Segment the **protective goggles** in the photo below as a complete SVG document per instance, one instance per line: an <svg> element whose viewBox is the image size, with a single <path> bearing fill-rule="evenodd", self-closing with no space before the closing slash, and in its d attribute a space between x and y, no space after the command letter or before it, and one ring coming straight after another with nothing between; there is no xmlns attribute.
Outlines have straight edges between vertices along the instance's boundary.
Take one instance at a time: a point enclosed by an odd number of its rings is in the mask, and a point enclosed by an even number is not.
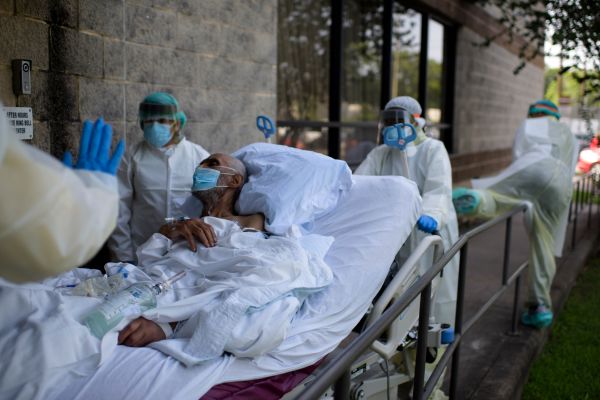
<svg viewBox="0 0 600 400"><path fill-rule="evenodd" d="M148 103L141 103L139 107L138 116L139 121L140 125L145 121L156 121L162 123L169 121L177 121L177 114L178 110L176 105L171 105Z"/></svg>
<svg viewBox="0 0 600 400"><path fill-rule="evenodd" d="M407 110L400 108L390 108L392 109L387 109L380 112L380 117L379 122L382 127L395 125L399 123L411 124L411 118L410 114Z"/></svg>

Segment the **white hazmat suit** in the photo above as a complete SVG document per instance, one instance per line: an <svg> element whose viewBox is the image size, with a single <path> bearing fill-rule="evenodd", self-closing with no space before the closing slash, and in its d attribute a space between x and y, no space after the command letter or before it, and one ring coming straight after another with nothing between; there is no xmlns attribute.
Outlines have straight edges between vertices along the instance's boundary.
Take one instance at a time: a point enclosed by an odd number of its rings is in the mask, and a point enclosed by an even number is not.
<svg viewBox="0 0 600 400"><path fill-rule="evenodd" d="M0 252L1 258L0 277L16 282L35 281L77 267L94 256L114 228L117 220L118 204L117 182L114 176L106 173L65 167L62 163L47 154L21 142L9 128L3 113L0 113Z"/></svg>
<svg viewBox="0 0 600 400"><path fill-rule="evenodd" d="M437 228L442 239L446 250L452 246L458 238L458 224L452 201L452 180L451 167L448 154L442 142L425 136L421 128L417 128L417 138L414 142L407 145L406 152L410 177L417 185L423 201L421 214L432 216L437 222ZM457 288L459 256L457 255L444 267L443 276L437 289L433 310L436 322L453 324L455 315ZM384 145L380 145L371 151L354 173L360 175L387 175L402 176L404 171L400 155L401 150ZM400 266L407 259L411 252L410 241L407 241L396 258ZM417 238L415 245L428 234L418 231L415 227L413 234ZM432 259L424 260L424 265L429 265Z"/></svg>
<svg viewBox="0 0 600 400"><path fill-rule="evenodd" d="M550 117L528 119L518 128L513 149L513 161L509 167L495 177L472 180L472 185L480 197L480 203L476 211L477 215L492 217L526 201L532 205L526 216L530 240L530 257L529 278L530 282L529 301L530 305L541 304L551 308L550 290L556 268L554 256L561 256L568 219L568 213L572 192L572 180L577 160L577 146L573 136L567 127Z"/></svg>
<svg viewBox="0 0 600 400"><path fill-rule="evenodd" d="M202 147L183 138L179 143L165 149L158 149L143 141L134 146L126 155L117 174L119 181L120 206L117 227L108 241L108 245L115 259L122 261L136 261L136 249L153 235L165 222L165 217L195 217L201 214L201 202L190 195L195 168L210 154Z"/></svg>

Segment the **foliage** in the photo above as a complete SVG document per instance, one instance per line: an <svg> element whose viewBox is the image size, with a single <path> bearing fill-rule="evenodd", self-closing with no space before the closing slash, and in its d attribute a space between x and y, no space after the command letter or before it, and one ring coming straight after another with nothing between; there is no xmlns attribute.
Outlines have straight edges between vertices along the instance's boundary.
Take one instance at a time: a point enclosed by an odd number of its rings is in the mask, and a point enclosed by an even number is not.
<svg viewBox="0 0 600 400"><path fill-rule="evenodd" d="M487 39L487 44L500 37L506 35L511 43L517 37L521 37L525 40L520 46L519 56L522 62L515 68L515 73L519 72L528 61L545 54L544 47L546 39L553 45L559 47L559 56L563 59L564 67L560 72L561 74L579 67L575 78L586 83L584 97L590 95L592 103L600 100L600 4L598 0L473 0L478 4L498 9L498 21L505 28L494 36Z"/></svg>
<svg viewBox="0 0 600 400"><path fill-rule="evenodd" d="M578 106L574 108L576 115L584 121L586 126L585 130L591 135L593 131L592 119L596 119L600 118L600 93L595 94L593 88L594 80L588 79L584 79L585 72L574 68L561 74L560 69L556 68L546 69L544 77L545 83L545 91L544 98L551 100L556 104L560 104L558 85L560 85L560 96L564 99L569 99L570 104Z"/></svg>
<svg viewBox="0 0 600 400"><path fill-rule="evenodd" d="M348 1L344 6L343 40L344 44L342 79L342 111L344 120L374 121L378 118L380 97L381 77L381 59L383 44L383 32L381 23L383 16L383 7L380 1L374 0ZM346 108L350 105L359 105L358 109L351 111Z"/></svg>
<svg viewBox="0 0 600 400"><path fill-rule="evenodd" d="M331 18L330 0L289 0L279 2L278 11L278 75L285 76L285 79L278 79L278 119L311 119L315 120L326 119L327 115L329 60L329 41Z"/></svg>
<svg viewBox="0 0 600 400"><path fill-rule="evenodd" d="M561 86L561 95L579 103L583 100L583 95L586 91L584 86L588 86L592 83L582 79L584 71L574 69L564 72L561 76L559 68L547 68L544 76L545 84L545 93L544 98L548 99L557 104L559 103L558 84L558 76L562 81ZM588 106L600 106L600 98L590 99ZM587 92L590 92L589 87L588 88Z"/></svg>

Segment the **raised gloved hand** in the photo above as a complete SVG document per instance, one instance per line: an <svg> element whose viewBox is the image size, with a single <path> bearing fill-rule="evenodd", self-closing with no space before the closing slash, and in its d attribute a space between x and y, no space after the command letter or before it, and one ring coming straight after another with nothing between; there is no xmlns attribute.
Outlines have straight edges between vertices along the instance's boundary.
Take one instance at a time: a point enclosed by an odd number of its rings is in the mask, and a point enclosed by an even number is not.
<svg viewBox="0 0 600 400"><path fill-rule="evenodd" d="M432 217L427 215L421 215L417 221L417 225L418 229L427 233L433 233L437 230L438 224L436 220Z"/></svg>
<svg viewBox="0 0 600 400"><path fill-rule="evenodd" d="M115 175L125 150L124 140L120 140L111 156L110 152L113 134L111 125L105 124L103 119L99 117L94 124L88 120L85 121L83 126L77 163L73 168L105 172L112 175ZM73 167L72 154L68 151L64 153L63 162L68 167Z"/></svg>

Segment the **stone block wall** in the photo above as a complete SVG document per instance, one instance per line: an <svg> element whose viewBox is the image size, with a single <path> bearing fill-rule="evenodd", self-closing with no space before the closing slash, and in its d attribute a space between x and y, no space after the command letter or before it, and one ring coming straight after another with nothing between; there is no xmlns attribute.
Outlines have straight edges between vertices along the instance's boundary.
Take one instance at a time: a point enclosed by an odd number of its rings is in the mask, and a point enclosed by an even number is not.
<svg viewBox="0 0 600 400"><path fill-rule="evenodd" d="M456 61L454 116L454 149L457 154L472 153L511 148L516 129L526 116L528 106L534 101L542 97L544 85L543 67L530 63L515 76L512 71L520 64L517 55L499 44L493 43L488 47L479 47L474 44L483 42L484 38L467 27L462 27L458 33Z"/></svg>
<svg viewBox="0 0 600 400"><path fill-rule="evenodd" d="M414 0L416 5L434 15L440 15L457 28L455 71L453 126L453 152L451 159L454 180L458 182L474 177L492 174L508 165L511 160L511 150L516 128L526 116L527 108L531 102L542 97L544 88L544 61L542 57L537 57L529 62L525 68L516 75L512 73L520 63L518 56L520 48L525 42L524 38L516 36L511 39L505 34L499 35L504 29L495 18L499 15L497 10L491 7L482 8L472 1L464 0ZM488 37L496 37L495 41L487 47L478 46Z"/></svg>
<svg viewBox="0 0 600 400"><path fill-rule="evenodd" d="M6 106L32 106L34 119L34 137L32 144L57 156L70 149L76 152L81 121L102 115L130 145L141 139L141 132L136 121L138 103L151 91L170 91L179 101L188 118L185 133L189 139L202 145L209 151L232 151L245 144L261 140L261 135L254 126L255 117L260 113L276 116L276 36L277 0L0 0L0 101ZM32 95L15 96L12 91L11 59L33 59Z"/></svg>

